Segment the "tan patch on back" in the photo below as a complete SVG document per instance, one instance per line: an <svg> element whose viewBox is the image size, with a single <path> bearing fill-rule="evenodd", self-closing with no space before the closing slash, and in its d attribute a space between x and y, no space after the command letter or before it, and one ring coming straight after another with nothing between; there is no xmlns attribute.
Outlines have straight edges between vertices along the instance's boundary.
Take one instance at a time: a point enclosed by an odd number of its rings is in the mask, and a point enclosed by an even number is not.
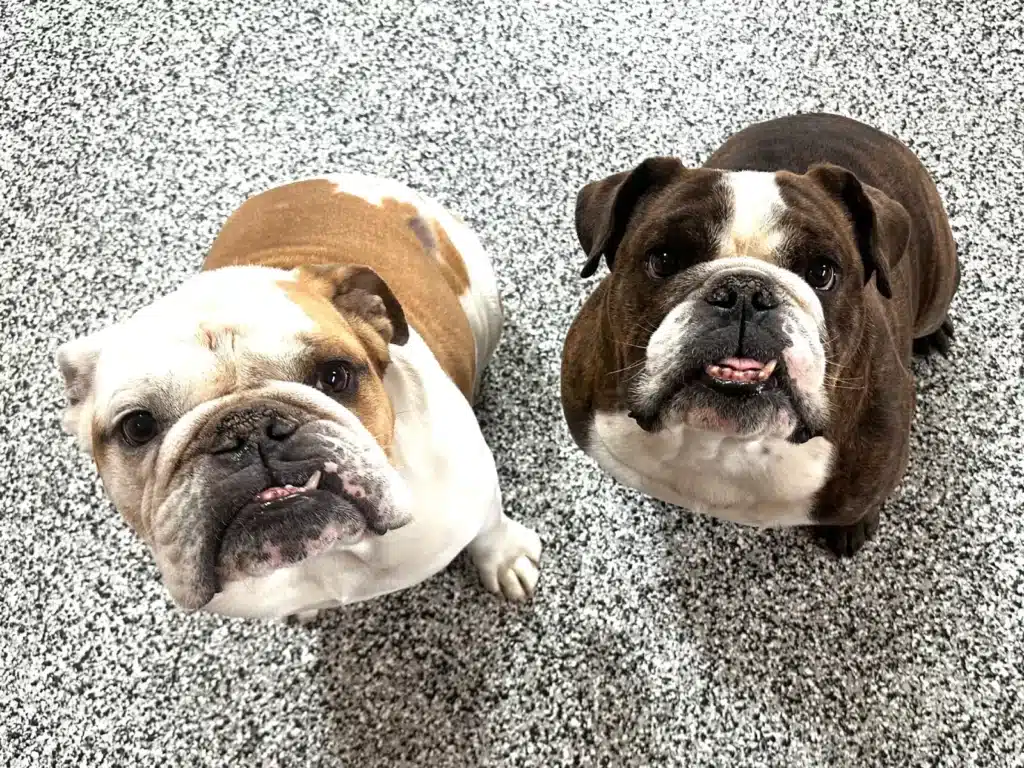
<svg viewBox="0 0 1024 768"><path fill-rule="evenodd" d="M456 295L463 296L468 291L470 284L469 276L464 261L445 231L436 221L431 221L418 215L409 220L410 226L419 239L425 250L436 259L446 280Z"/></svg>
<svg viewBox="0 0 1024 768"><path fill-rule="evenodd" d="M468 292L470 285L469 275L461 255L455 247L444 230L436 226L440 246L437 255L446 279L454 292L459 296L463 296Z"/></svg>
<svg viewBox="0 0 1024 768"><path fill-rule="evenodd" d="M470 285L465 264L438 223L428 221L437 243L436 253L431 253L413 221L425 221L414 206L387 198L378 206L358 196L337 192L334 183L323 179L286 184L250 198L229 218L214 243L204 265L204 270L236 265L260 265L290 269L305 265L367 265L382 277L401 304L409 324L420 334L442 367L467 398L471 398L476 374L475 339L458 297ZM308 303L299 305L319 323L329 328L325 312L337 313L329 302L313 308L308 299L292 296ZM317 292L301 291L315 298Z"/></svg>

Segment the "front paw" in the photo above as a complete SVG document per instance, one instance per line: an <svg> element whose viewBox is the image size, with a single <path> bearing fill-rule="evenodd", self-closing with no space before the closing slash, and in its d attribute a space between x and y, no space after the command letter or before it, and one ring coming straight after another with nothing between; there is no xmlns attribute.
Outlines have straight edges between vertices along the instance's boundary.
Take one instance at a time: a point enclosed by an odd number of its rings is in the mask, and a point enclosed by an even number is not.
<svg viewBox="0 0 1024 768"><path fill-rule="evenodd" d="M856 554L868 541L872 539L879 525L879 514L876 510L855 523L847 525L825 525L817 527L817 533L827 548L840 557L850 557Z"/></svg>
<svg viewBox="0 0 1024 768"><path fill-rule="evenodd" d="M482 582L489 591L515 602L524 602L533 596L539 577L540 558L542 546L538 535L532 530L515 521L503 516L499 523L481 534L470 544L470 553L476 565Z"/></svg>

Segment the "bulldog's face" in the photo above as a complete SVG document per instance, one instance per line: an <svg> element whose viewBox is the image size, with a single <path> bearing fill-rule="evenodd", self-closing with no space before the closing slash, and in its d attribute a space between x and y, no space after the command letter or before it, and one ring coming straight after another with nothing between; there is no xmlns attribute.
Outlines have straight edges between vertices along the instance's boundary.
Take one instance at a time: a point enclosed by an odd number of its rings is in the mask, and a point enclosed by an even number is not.
<svg viewBox="0 0 1024 768"><path fill-rule="evenodd" d="M403 344L409 335L402 309L381 279L367 267L305 268L291 272L260 267L233 267L197 275L174 292L122 323L64 345L57 353L69 400L64 425L94 457L109 497L153 552L171 596L186 609L202 608L227 581L257 576L406 524L409 519L409 493L388 459L395 418L382 380L389 361L388 343Z"/></svg>
<svg viewBox="0 0 1024 768"><path fill-rule="evenodd" d="M905 248L910 221L902 207L876 190L861 185L853 174L833 166L817 166L804 175L684 169L675 159L654 157L635 169L586 186L577 201L577 232L590 258L583 275L593 274L603 254L611 267L605 307L612 340L619 352L620 397L638 424L648 432L677 424L738 436L776 436L802 442L823 431L829 420L830 392L844 384L843 367L861 337L867 303L889 295L888 273ZM865 287L873 275L877 285Z"/></svg>

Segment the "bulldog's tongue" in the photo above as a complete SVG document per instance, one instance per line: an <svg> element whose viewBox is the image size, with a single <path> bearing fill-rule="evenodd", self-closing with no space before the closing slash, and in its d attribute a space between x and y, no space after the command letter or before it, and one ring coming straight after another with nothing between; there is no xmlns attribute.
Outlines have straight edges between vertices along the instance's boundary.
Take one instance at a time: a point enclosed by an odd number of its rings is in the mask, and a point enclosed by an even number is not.
<svg viewBox="0 0 1024 768"><path fill-rule="evenodd" d="M775 360L764 363L753 359L730 357L705 367L705 372L710 376L720 380L742 382L758 382L767 380L772 374L777 364Z"/></svg>

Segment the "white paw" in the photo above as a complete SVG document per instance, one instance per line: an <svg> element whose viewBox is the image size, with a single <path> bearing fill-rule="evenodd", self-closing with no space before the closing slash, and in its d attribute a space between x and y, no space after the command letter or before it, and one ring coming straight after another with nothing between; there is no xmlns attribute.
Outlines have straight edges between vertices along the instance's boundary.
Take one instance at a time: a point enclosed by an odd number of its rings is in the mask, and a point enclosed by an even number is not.
<svg viewBox="0 0 1024 768"><path fill-rule="evenodd" d="M508 518L503 518L498 525L480 534L470 545L471 555L478 569L481 580L487 589L512 601L522 602L532 597L539 578L539 564L542 547L540 539L534 531Z"/></svg>

